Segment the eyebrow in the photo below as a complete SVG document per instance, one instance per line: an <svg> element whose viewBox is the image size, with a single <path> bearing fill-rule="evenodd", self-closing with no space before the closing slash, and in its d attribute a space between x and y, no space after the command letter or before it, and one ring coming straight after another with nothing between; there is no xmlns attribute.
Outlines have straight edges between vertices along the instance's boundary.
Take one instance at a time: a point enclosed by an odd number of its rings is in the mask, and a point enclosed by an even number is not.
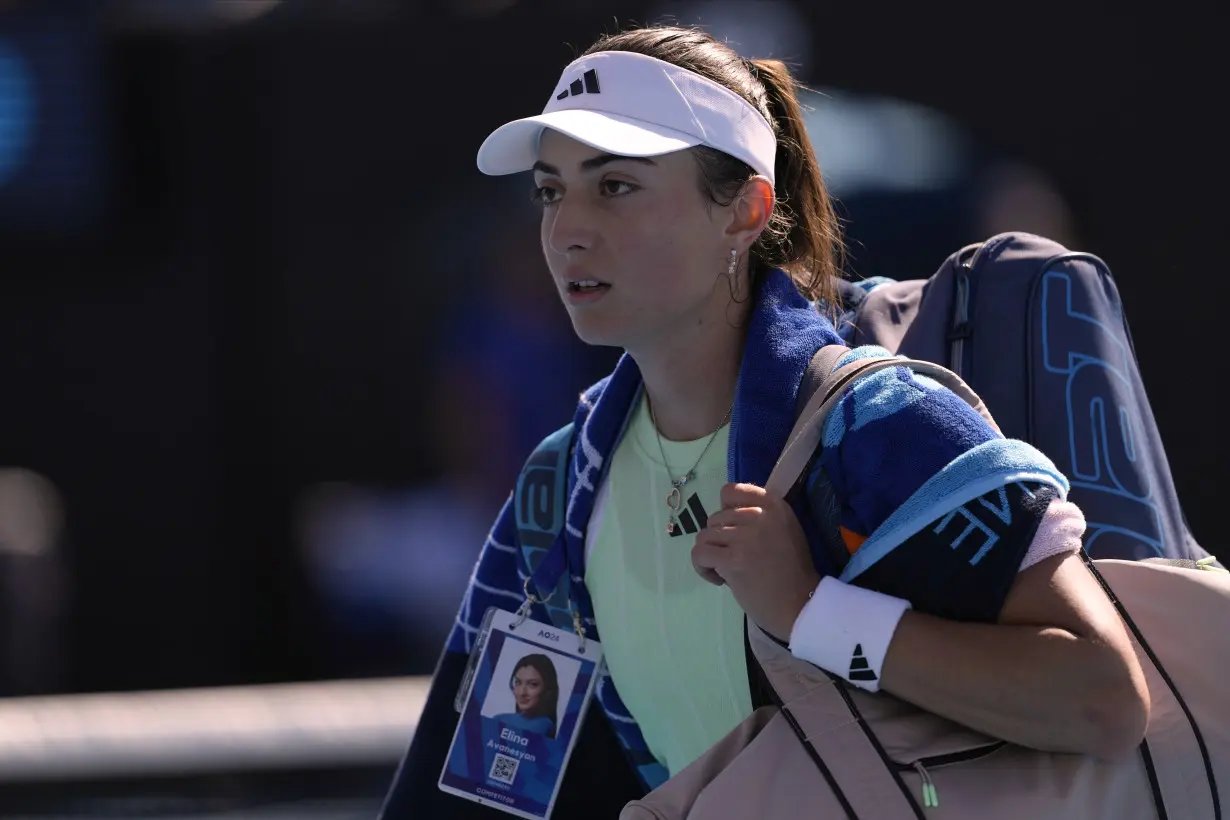
<svg viewBox="0 0 1230 820"><path fill-rule="evenodd" d="M650 166L656 166L656 162L646 157L631 157L606 153L602 153L580 162L581 171L591 171L597 169L613 162L622 161L635 162ZM559 169L552 165L541 161L536 161L531 170L557 176L560 174Z"/></svg>

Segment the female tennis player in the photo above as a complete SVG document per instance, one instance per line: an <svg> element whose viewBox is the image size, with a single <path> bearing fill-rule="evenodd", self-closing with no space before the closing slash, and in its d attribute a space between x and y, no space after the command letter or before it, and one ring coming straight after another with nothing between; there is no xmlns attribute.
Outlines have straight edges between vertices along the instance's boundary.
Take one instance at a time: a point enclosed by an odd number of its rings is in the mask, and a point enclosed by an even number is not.
<svg viewBox="0 0 1230 820"><path fill-rule="evenodd" d="M700 30L661 27L604 36L564 70L541 114L502 125L481 145L477 165L486 174L532 173L547 266L578 336L587 343L620 347L625 353L612 374L583 394L573 422L566 524L544 564L566 565L571 601L589 637L602 641L607 665L556 802L556 817L609 817L693 761L761 704L745 648L744 617L787 644L794 655L869 690L881 690L990 735L1039 749L1116 757L1137 747L1149 718L1145 681L1119 618L1076 554L1086 522L1067 496L1068 482L1045 456L1025 443L1004 438L952 392L901 367L858 379L829 417L811 478L785 500L762 488L793 424L800 381L816 350L841 341L825 314L841 271L840 230L801 119L793 78L781 62L744 59ZM486 542L410 748L385 804L385 819L494 816L491 809L438 792L436 783L458 718L452 702L486 608L516 608L532 573L511 500ZM855 565L876 584L841 581ZM880 348L859 348L851 358L889 355ZM822 509L823 487L835 510Z"/></svg>

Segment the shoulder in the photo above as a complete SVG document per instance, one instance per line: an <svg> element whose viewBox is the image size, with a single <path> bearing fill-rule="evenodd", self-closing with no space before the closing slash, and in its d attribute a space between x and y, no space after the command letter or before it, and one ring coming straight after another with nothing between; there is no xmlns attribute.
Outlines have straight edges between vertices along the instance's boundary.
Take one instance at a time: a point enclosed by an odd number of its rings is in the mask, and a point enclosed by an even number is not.
<svg viewBox="0 0 1230 820"><path fill-rule="evenodd" d="M848 387L825 422L823 446L828 449L850 446L858 448L887 439L939 439L965 450L1001 436L976 411L944 385L903 365L876 371L861 377ZM861 359L892 358L893 354L878 346L863 346L854 349L837 363L837 368Z"/></svg>

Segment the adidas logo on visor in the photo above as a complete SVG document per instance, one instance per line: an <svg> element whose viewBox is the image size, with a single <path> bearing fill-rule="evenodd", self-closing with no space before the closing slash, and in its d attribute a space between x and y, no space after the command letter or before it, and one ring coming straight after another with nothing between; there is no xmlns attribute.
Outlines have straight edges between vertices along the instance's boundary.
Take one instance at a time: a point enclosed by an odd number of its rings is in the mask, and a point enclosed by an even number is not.
<svg viewBox="0 0 1230 820"><path fill-rule="evenodd" d="M582 143L611 154L641 157L656 156L704 144L743 161L773 183L775 169L776 139L770 121L756 107L727 87L673 64L631 52L598 52L575 60L558 75L541 114L509 121L492 132L479 148L478 165L483 173L499 175L529 171L538 160L539 140L544 129L553 129Z"/></svg>
<svg viewBox="0 0 1230 820"><path fill-rule="evenodd" d="M563 100L570 96L577 96L585 93L596 94L600 93L600 89L597 75L595 69L590 69L583 74L581 78L573 81L568 88L566 88L556 96L556 100Z"/></svg>

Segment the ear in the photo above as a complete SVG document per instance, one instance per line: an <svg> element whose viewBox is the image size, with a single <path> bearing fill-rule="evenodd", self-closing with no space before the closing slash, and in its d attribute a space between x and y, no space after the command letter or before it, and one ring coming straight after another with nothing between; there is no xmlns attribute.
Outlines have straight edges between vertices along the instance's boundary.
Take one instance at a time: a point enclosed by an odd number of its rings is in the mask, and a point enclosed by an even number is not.
<svg viewBox="0 0 1230 820"><path fill-rule="evenodd" d="M767 226L775 204L775 195L773 186L766 177L758 175L749 179L730 207L730 222L726 230L727 237L732 245L742 251L750 247L757 239Z"/></svg>

